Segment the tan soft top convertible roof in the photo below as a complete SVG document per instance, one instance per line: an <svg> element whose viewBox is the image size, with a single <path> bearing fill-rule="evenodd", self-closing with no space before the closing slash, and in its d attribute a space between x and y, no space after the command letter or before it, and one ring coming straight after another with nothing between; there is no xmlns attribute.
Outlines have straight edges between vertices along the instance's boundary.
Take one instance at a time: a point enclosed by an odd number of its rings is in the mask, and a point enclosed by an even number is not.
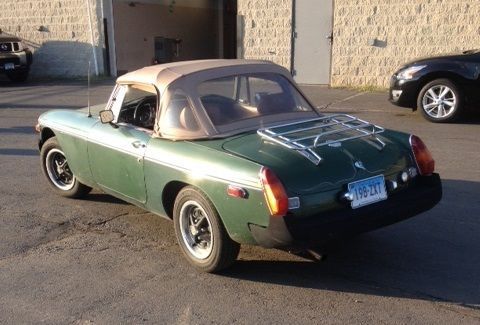
<svg viewBox="0 0 480 325"><path fill-rule="evenodd" d="M159 90L160 100L154 131L155 136L177 140L183 140L222 137L257 129L261 126L287 121L318 116L314 111L284 114L271 114L237 121L223 125L214 125L204 107L196 87L205 81L224 77L245 74L272 73L281 75L295 85L290 73L287 69L269 61L251 60L213 59L215 60L206 60L184 61L150 66L125 74L117 79L117 84L146 84L153 85ZM166 126L168 121L181 120L181 114L174 118L166 113L171 98L178 88L185 93L189 100L192 112L191 117L198 125L198 129L180 127L175 123L171 123L171 127Z"/></svg>
<svg viewBox="0 0 480 325"><path fill-rule="evenodd" d="M238 59L234 60L230 59L214 59L210 60L205 60L183 61L149 66L130 72L117 78L117 83L124 84L137 83L154 84L162 94L167 86L180 77L193 73L217 68L236 67L244 65L250 65L254 64L259 65L272 66L272 63L268 61L256 60L244 60ZM217 77L214 73L212 77Z"/></svg>

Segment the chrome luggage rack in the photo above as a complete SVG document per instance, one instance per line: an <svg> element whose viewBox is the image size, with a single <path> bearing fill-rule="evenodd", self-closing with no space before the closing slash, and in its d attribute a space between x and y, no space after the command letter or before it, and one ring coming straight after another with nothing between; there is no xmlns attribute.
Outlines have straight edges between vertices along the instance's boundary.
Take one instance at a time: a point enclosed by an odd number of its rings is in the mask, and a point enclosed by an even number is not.
<svg viewBox="0 0 480 325"><path fill-rule="evenodd" d="M323 160L313 149L318 147L327 146L335 147L346 141L366 137L371 137L376 143L372 142L380 151L385 147L385 143L378 138L378 134L384 132L384 128L352 116L344 114L334 114L318 118L274 126L267 128L262 128L256 131L262 137L285 147L296 151L307 158L312 162L317 165Z"/></svg>

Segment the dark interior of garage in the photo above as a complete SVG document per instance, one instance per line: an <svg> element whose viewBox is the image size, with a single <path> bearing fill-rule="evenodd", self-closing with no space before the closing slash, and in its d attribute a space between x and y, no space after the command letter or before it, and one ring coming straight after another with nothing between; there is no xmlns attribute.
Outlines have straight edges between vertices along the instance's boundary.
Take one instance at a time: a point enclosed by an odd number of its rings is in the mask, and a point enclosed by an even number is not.
<svg viewBox="0 0 480 325"><path fill-rule="evenodd" d="M146 0L136 1L114 0L113 4L114 36L114 49L108 49L115 52L117 75L121 75L125 73L148 65L178 61L200 59L229 58L236 58L236 38L237 0Z"/></svg>

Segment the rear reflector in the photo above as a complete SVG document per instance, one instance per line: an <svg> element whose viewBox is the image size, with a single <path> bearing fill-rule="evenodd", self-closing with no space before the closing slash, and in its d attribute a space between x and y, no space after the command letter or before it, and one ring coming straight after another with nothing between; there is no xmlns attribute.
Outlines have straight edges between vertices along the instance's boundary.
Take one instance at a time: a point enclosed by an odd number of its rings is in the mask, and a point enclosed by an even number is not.
<svg viewBox="0 0 480 325"><path fill-rule="evenodd" d="M260 178L263 188L264 193L268 207L272 216L283 216L287 214L288 210L288 197L284 188L282 184L275 174L269 169L263 166L259 174Z"/></svg>
<svg viewBox="0 0 480 325"><path fill-rule="evenodd" d="M418 168L419 174L425 176L430 175L434 172L435 166L435 162L430 152L426 146L420 138L414 135L410 135L410 143L416 162Z"/></svg>
<svg viewBox="0 0 480 325"><path fill-rule="evenodd" d="M227 192L228 195L233 197L242 198L246 198L247 196L247 192L243 188L233 185L228 185Z"/></svg>

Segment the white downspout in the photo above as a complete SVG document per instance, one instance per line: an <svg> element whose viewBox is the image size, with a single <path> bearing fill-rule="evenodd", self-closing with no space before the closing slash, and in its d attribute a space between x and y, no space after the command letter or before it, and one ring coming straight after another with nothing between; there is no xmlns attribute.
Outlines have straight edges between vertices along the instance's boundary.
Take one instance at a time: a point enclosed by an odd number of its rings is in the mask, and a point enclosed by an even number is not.
<svg viewBox="0 0 480 325"><path fill-rule="evenodd" d="M109 37L110 47L111 57L110 55L111 72L113 76L117 76L118 71L117 70L117 60L116 53L115 32L115 25L113 7L113 0L110 0L109 13L110 23L111 29L111 33Z"/></svg>
<svg viewBox="0 0 480 325"><path fill-rule="evenodd" d="M95 72L96 76L100 75L99 74L99 71L97 57L95 47L94 38L94 34L93 30L91 13L90 4L90 0L86 0L88 15L89 26L90 30L91 38L92 51L94 60Z"/></svg>

